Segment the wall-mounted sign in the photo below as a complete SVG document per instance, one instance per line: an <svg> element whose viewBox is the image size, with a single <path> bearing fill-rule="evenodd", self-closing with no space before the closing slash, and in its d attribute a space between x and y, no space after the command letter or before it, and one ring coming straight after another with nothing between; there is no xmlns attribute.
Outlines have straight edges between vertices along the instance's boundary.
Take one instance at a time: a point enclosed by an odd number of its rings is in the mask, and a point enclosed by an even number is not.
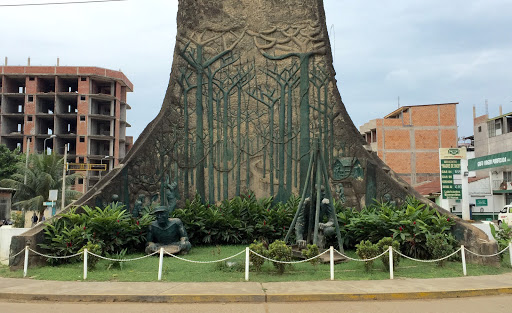
<svg viewBox="0 0 512 313"><path fill-rule="evenodd" d="M451 160L441 159L441 177L442 193L443 199L462 199L462 186L461 167L460 160Z"/></svg>
<svg viewBox="0 0 512 313"><path fill-rule="evenodd" d="M439 155L440 159L466 159L467 157L466 148L464 147L462 148L440 148L439 151Z"/></svg>
<svg viewBox="0 0 512 313"><path fill-rule="evenodd" d="M488 206L488 200L486 199L476 199L476 206Z"/></svg>
<svg viewBox="0 0 512 313"><path fill-rule="evenodd" d="M453 199L458 200L462 199L462 186L461 163L461 159L466 159L466 148L439 148L440 162L440 169L442 193L442 199Z"/></svg>
<svg viewBox="0 0 512 313"><path fill-rule="evenodd" d="M499 153L471 159L468 160L468 170L473 171L491 168L503 166L508 165L512 165L512 151L507 152Z"/></svg>

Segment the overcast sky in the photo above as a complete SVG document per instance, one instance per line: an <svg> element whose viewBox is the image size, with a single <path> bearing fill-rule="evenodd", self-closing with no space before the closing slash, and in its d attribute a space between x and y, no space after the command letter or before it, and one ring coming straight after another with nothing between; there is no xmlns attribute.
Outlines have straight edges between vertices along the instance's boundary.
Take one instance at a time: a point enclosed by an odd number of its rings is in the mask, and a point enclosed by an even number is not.
<svg viewBox="0 0 512 313"><path fill-rule="evenodd" d="M452 102L459 102L458 113L459 137L472 135L472 106L477 105L477 115L485 114L485 99L489 104L489 113L492 118L499 114L499 105L503 105L503 112L512 112L512 0L416 0L324 0L339 88L344 102L354 124L358 127L371 119L382 117L396 109L400 98L400 106ZM7 4L66 2L72 0L0 0L0 64L8 56L8 65L26 65L27 57L31 57L31 65L55 65L58 56L62 66L96 66L123 71L134 85L134 92L128 95L128 102L132 108L128 113L128 120L132 127L126 134L136 137L156 115L160 109L169 78L176 33L177 0L131 0L120 2L62 5L1 7Z"/></svg>

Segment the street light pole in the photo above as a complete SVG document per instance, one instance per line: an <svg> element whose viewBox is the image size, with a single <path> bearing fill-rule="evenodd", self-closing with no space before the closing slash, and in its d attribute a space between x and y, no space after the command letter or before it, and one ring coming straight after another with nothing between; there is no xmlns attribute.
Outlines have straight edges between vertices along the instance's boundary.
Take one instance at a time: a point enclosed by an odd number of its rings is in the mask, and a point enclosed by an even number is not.
<svg viewBox="0 0 512 313"><path fill-rule="evenodd" d="M100 162L101 162L101 165L103 165L103 160L105 159L109 159L112 157L110 156L106 156L102 158ZM100 180L101 178L101 172L103 171L100 171L99 176ZM108 169L108 164L109 166L108 162L106 166Z"/></svg>
<svg viewBox="0 0 512 313"><path fill-rule="evenodd" d="M57 135L53 134L49 137L44 139L44 145L43 143L44 150L44 154L46 155L48 154L46 148L46 140L51 139L57 137L55 136Z"/></svg>
<svg viewBox="0 0 512 313"><path fill-rule="evenodd" d="M30 150L30 145L31 141L30 137L27 137L27 146L26 157L25 168L24 181L24 185L26 185L27 181L27 175L26 171L28 170L28 162Z"/></svg>
<svg viewBox="0 0 512 313"><path fill-rule="evenodd" d="M64 209L65 207L65 192L66 184L65 180L66 178L67 160L67 151L69 147L69 142L68 144L64 146L65 151L64 152L63 172L62 187L61 209Z"/></svg>

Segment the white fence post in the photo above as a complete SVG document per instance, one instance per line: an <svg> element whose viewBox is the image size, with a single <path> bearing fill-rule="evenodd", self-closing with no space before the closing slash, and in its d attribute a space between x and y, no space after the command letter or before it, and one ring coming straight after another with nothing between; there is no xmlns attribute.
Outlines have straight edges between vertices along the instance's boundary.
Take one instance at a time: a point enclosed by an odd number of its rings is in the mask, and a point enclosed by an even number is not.
<svg viewBox="0 0 512 313"><path fill-rule="evenodd" d="M509 251L510 263L512 267L512 240L509 244Z"/></svg>
<svg viewBox="0 0 512 313"><path fill-rule="evenodd" d="M245 267L245 281L249 281L249 276L250 258L250 251L249 247L246 247Z"/></svg>
<svg viewBox="0 0 512 313"><path fill-rule="evenodd" d="M87 279L87 275L88 259L88 252L86 248L85 247L83 254L84 252L84 262L83 275L83 279L85 280Z"/></svg>
<svg viewBox="0 0 512 313"><path fill-rule="evenodd" d="M461 254L462 258L463 274L465 276L467 276L466 262L465 255L465 249L464 245L461 245Z"/></svg>
<svg viewBox="0 0 512 313"><path fill-rule="evenodd" d="M389 246L388 252L389 256L389 263L390 279L394 279L394 271L393 266L394 268L393 259L393 250L392 246Z"/></svg>
<svg viewBox="0 0 512 313"><path fill-rule="evenodd" d="M29 251L29 247L27 245L25 248L24 268L24 273L23 277L26 277L27 276L28 264Z"/></svg>
<svg viewBox="0 0 512 313"><path fill-rule="evenodd" d="M333 280L334 280L334 247L332 246L330 246L330 279Z"/></svg>
<svg viewBox="0 0 512 313"><path fill-rule="evenodd" d="M160 249L160 252L159 264L158 275L158 281L161 281L162 277L162 273L163 263L164 250L162 246Z"/></svg>

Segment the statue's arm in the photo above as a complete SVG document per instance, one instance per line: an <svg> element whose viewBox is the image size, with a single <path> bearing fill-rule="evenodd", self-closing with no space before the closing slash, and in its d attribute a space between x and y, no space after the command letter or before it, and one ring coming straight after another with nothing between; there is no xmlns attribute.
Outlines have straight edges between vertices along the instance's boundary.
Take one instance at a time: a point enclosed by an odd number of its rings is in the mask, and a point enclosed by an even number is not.
<svg viewBox="0 0 512 313"><path fill-rule="evenodd" d="M180 241L188 241L189 238L188 237L184 226L181 220L179 220L178 223L179 227L178 228L180 236Z"/></svg>
<svg viewBox="0 0 512 313"><path fill-rule="evenodd" d="M154 242L153 241L152 226L150 225L148 229L147 238L146 236L147 242L147 244Z"/></svg>
<svg viewBox="0 0 512 313"><path fill-rule="evenodd" d="M309 205L310 201L308 197L299 209L299 211L295 227L296 235L296 241L301 241L304 239L303 232L304 234L305 220L305 210Z"/></svg>

